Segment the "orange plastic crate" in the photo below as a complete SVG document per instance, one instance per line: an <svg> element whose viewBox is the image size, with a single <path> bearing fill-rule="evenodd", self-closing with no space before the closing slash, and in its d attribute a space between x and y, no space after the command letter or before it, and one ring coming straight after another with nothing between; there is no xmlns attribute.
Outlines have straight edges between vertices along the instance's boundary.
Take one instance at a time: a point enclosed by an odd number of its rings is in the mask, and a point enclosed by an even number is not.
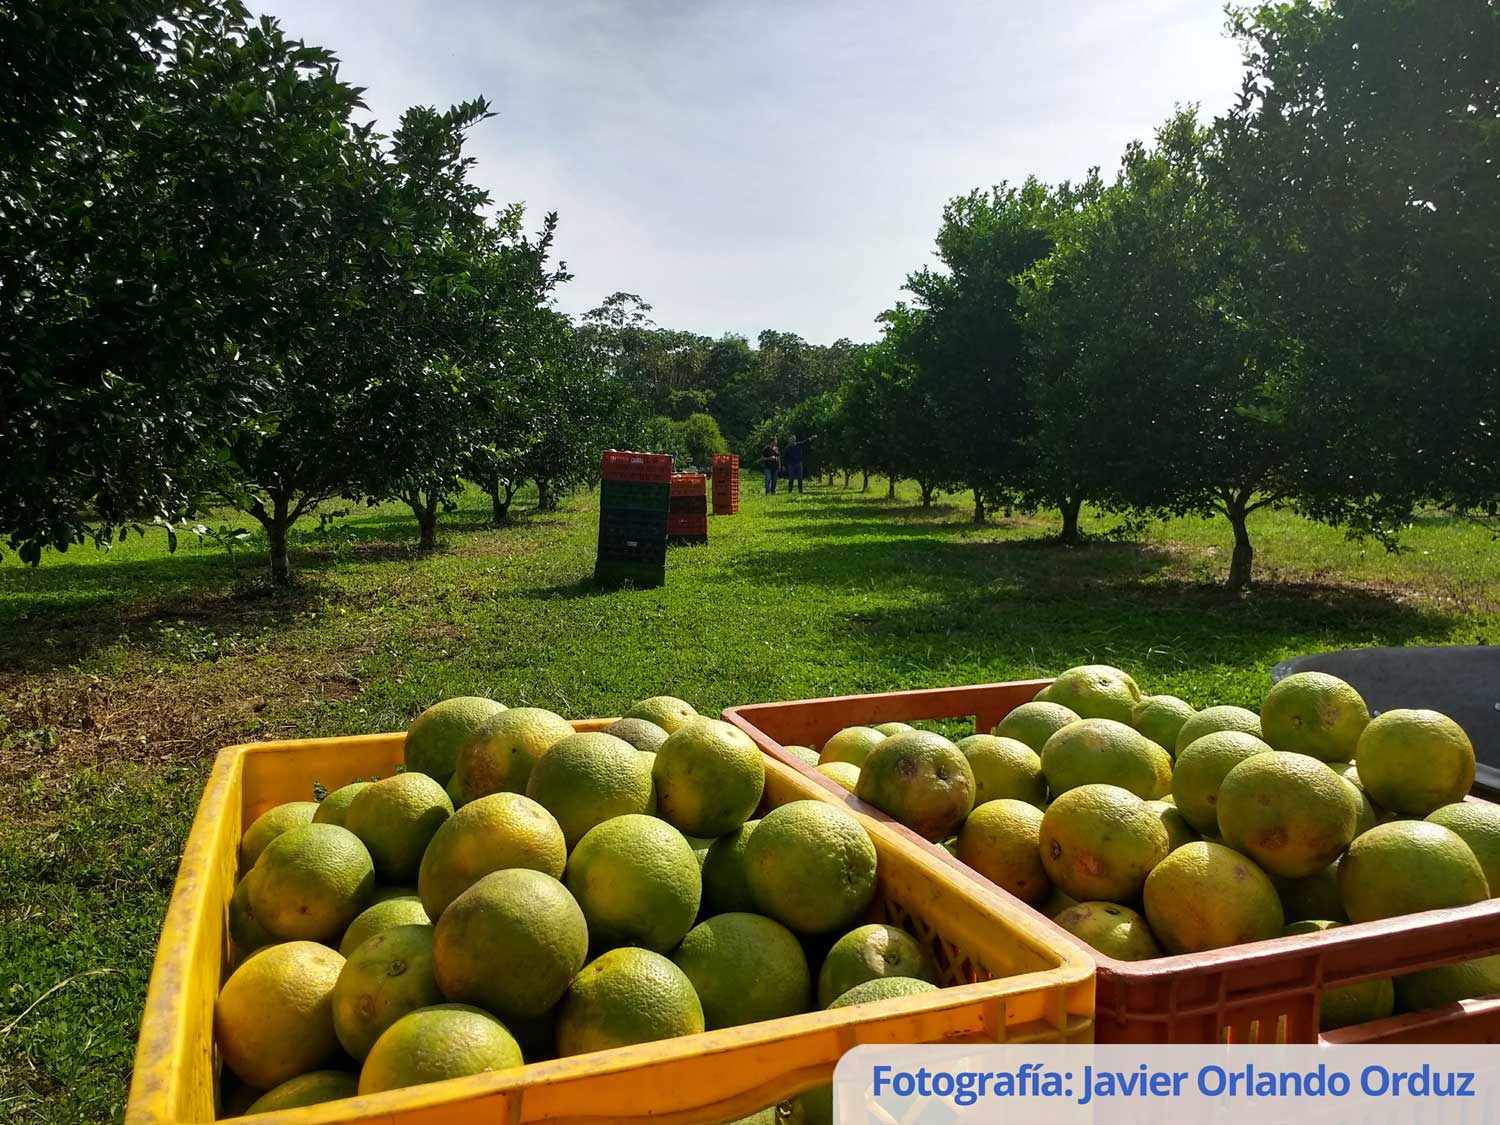
<svg viewBox="0 0 1500 1125"><path fill-rule="evenodd" d="M829 1081L843 1052L860 1043L983 1042L1087 1042L1092 1040L1093 966L1087 957L1007 900L877 832L866 820L878 853L878 888L870 919L902 925L928 945L945 980L941 991L611 1050L237 1121L250 1125L437 1125L636 1122L670 1125L730 1121ZM215 998L229 971L227 918L243 828L273 804L309 797L314 781L332 789L358 778L391 775L402 762L403 734L240 745L221 750L200 802L166 916L143 1012L125 1125L195 1125L213 1120L218 1066L211 1028ZM798 799L827 800L824 789L768 757L764 810ZM579 730L602 729L608 719L574 722Z"/></svg>
<svg viewBox="0 0 1500 1125"><path fill-rule="evenodd" d="M1170 956L1142 962L1117 961L1083 946L1097 964L1096 1040L1100 1042L1318 1042L1319 993L1328 988L1500 952L1500 898L1471 906L1400 917L1196 954ZM785 745L817 746L844 726L974 717L976 730L987 732L1015 707L1032 699L1050 679L1006 683L739 706L727 709L723 718L746 731L764 750L823 787L830 797L878 823L881 831L906 846L957 870L995 894L1011 896L945 851L847 792L781 748ZM1065 941L1071 936L1038 913L1011 899Z"/></svg>

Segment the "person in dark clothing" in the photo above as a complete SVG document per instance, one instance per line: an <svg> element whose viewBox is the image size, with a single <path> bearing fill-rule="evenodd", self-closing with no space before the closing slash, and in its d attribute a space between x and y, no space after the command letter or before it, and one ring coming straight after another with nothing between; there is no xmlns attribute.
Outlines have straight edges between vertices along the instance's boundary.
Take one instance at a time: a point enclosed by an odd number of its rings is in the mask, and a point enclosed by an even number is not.
<svg viewBox="0 0 1500 1125"><path fill-rule="evenodd" d="M811 436L799 442L795 434L789 436L789 441L782 454L782 459L788 484L788 493L790 493L794 482L799 493L803 492L804 473L803 454L808 445L813 441L815 436Z"/></svg>
<svg viewBox="0 0 1500 1125"><path fill-rule="evenodd" d="M769 442L763 449L760 462L764 475L765 494L770 495L775 493L777 485L778 473L781 466L781 455L776 438L772 437Z"/></svg>

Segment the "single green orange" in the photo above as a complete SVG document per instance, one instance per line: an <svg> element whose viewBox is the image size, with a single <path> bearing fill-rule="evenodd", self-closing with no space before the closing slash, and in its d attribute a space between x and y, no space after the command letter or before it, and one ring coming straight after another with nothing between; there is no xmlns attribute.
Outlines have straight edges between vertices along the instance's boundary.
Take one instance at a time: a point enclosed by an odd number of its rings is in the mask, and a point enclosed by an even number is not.
<svg viewBox="0 0 1500 1125"><path fill-rule="evenodd" d="M706 1027L710 1030L775 1019L808 1011L811 1005L811 981L805 953L796 937L780 923L758 914L737 912L717 915L694 926L670 957L689 978L702 1004Z"/></svg>
<svg viewBox="0 0 1500 1125"><path fill-rule="evenodd" d="M1323 919L1341 922L1347 921L1338 879L1339 860L1325 868L1301 879L1272 879L1283 905L1285 920L1289 923Z"/></svg>
<svg viewBox="0 0 1500 1125"><path fill-rule="evenodd" d="M373 903L357 916L345 931L339 945L339 952L347 958L365 941L383 931L400 926L415 925L431 925L431 921L419 898L413 895L407 895Z"/></svg>
<svg viewBox="0 0 1500 1125"><path fill-rule="evenodd" d="M957 858L994 883L1023 901L1032 904L1044 901L1051 892L1052 884L1042 861L1040 852L1043 812L1031 804L1020 800L1002 799L987 802L976 807L965 821L958 837Z"/></svg>
<svg viewBox="0 0 1500 1125"><path fill-rule="evenodd" d="M1043 866L1054 883L1079 901L1129 902L1138 897L1150 871L1169 855L1169 838L1157 814L1135 794L1116 786L1097 784L1076 787L1056 798L1044 813L1040 833L1040 847Z"/></svg>
<svg viewBox="0 0 1500 1125"><path fill-rule="evenodd" d="M1146 960L1162 956L1162 951L1145 918L1130 908L1111 902L1085 902L1075 904L1052 916L1057 924L1104 955L1122 961Z"/></svg>
<svg viewBox="0 0 1500 1125"><path fill-rule="evenodd" d="M1255 754L1233 767L1225 777L1218 796L1218 823L1223 842L1253 858L1266 873L1285 878L1302 878L1320 871L1340 856L1354 838L1357 824L1357 807L1348 782L1317 759L1302 754L1274 751L1268 754Z"/></svg>
<svg viewBox="0 0 1500 1125"><path fill-rule="evenodd" d="M309 823L278 836L268 845L255 866L249 892L250 908L256 920L271 934L284 941L336 942L356 916L368 905L375 886L375 867L367 849L355 834L337 825Z"/></svg>
<svg viewBox="0 0 1500 1125"><path fill-rule="evenodd" d="M1169 851L1188 843L1193 842L1201 838L1175 805L1164 800L1148 800L1147 805L1158 818L1167 832Z"/></svg>
<svg viewBox="0 0 1500 1125"><path fill-rule="evenodd" d="M1454 832L1438 824L1421 821L1395 821L1377 826L1354 840L1339 865L1339 881L1346 914L1353 923L1433 910L1470 905L1489 898L1489 889L1482 867L1467 843Z"/></svg>
<svg viewBox="0 0 1500 1125"><path fill-rule="evenodd" d="M358 1094L363 1095L521 1066L523 1062L521 1049L504 1025L488 1012L466 1004L448 1003L421 1009L399 1018L376 1040L360 1072Z"/></svg>
<svg viewBox="0 0 1500 1125"><path fill-rule="evenodd" d="M486 875L453 900L437 921L433 947L433 971L439 986L451 1001L475 1004L503 1018L536 1018L554 1005L585 962L590 934L582 910L567 889L553 877L526 868L509 868ZM497 972L497 966L523 966L525 971Z"/></svg>
<svg viewBox="0 0 1500 1125"><path fill-rule="evenodd" d="M976 734L957 741L956 745L968 761L975 780L975 807L997 799L1011 799L1025 801L1040 808L1047 802L1047 781L1043 773L1039 755L1023 742L1003 736Z"/></svg>
<svg viewBox="0 0 1500 1125"><path fill-rule="evenodd" d="M329 947L310 941L292 941L267 947L252 955L232 973L219 993L214 1009L214 1041L226 1065L249 1085L266 1091L326 1064L339 1049L332 1014L332 995L345 959Z"/></svg>
<svg viewBox="0 0 1500 1125"><path fill-rule="evenodd" d="M1443 826L1462 838L1474 854L1485 874L1491 897L1500 896L1500 807L1487 802L1469 801L1442 806L1424 818L1429 822Z"/></svg>
<svg viewBox="0 0 1500 1125"><path fill-rule="evenodd" d="M533 707L516 707L493 715L477 727L460 745L448 791L455 808L484 796L502 792L524 793L534 764L552 745L573 733L572 725L551 711Z"/></svg>
<svg viewBox="0 0 1500 1125"><path fill-rule="evenodd" d="M1346 761L1353 757L1357 743L1370 718L1366 703L1355 689L1340 678L1321 672L1300 672L1287 677L1272 687L1263 701L1260 714L1263 737L1275 750L1303 754L1328 762Z"/></svg>
<svg viewBox="0 0 1500 1125"><path fill-rule="evenodd" d="M377 879L387 885L408 884L416 879L423 856L433 836L453 812L452 803L440 784L425 773L407 772L373 783L356 795L345 816L345 826L364 843L374 861Z"/></svg>
<svg viewBox="0 0 1500 1125"><path fill-rule="evenodd" d="M866 726L853 726L839 731L824 742L818 757L819 764L834 762L846 762L858 768L862 766L870 751L887 737L883 733Z"/></svg>
<svg viewBox="0 0 1500 1125"><path fill-rule="evenodd" d="M742 730L718 720L698 718L681 726L662 746L655 756L652 772L656 790L658 816L685 834L713 837L732 831L751 817L759 804L765 783L765 770L761 752Z"/></svg>
<svg viewBox="0 0 1500 1125"><path fill-rule="evenodd" d="M1040 691L1035 698L1042 701L1063 704L1084 719L1095 718L1110 719L1123 724L1129 724L1135 707L1140 701L1142 694L1131 676L1117 668L1106 665L1084 665L1071 668L1061 673L1052 684Z"/></svg>
<svg viewBox="0 0 1500 1125"><path fill-rule="evenodd" d="M292 1078L268 1091L252 1102L244 1112L249 1115L306 1107L355 1096L357 1092L357 1079L355 1075L340 1070L318 1070Z"/></svg>
<svg viewBox="0 0 1500 1125"><path fill-rule="evenodd" d="M953 834L973 807L975 791L974 774L965 755L952 742L933 731L913 731L895 735L878 744L864 761L855 793L930 841L939 841Z"/></svg>
<svg viewBox="0 0 1500 1125"><path fill-rule="evenodd" d="M817 771L837 784L846 791L852 793L856 792L860 772L859 768L845 761L823 762L816 767Z"/></svg>
<svg viewBox="0 0 1500 1125"><path fill-rule="evenodd" d="M909 977L890 976L870 980L855 986L838 997L828 1005L828 1009L837 1009L922 993L937 991L937 985L927 980Z"/></svg>
<svg viewBox="0 0 1500 1125"><path fill-rule="evenodd" d="M258 816L243 835L240 851L240 870L243 874L253 868L260 855L271 841L288 830L306 825L314 820L318 807L315 801L290 802L275 806Z"/></svg>
<svg viewBox="0 0 1500 1125"><path fill-rule="evenodd" d="M339 1042L352 1058L363 1061L381 1034L398 1019L412 1011L444 1002L433 971L433 927L425 924L397 926L379 932L361 943L347 959L340 973L333 994L333 1019Z"/></svg>
<svg viewBox="0 0 1500 1125"><path fill-rule="evenodd" d="M586 965L571 983L559 1004L556 1035L559 1055L566 1056L699 1033L705 1029L703 1008L690 980L680 968L664 956L648 950L630 947L613 949Z"/></svg>
<svg viewBox="0 0 1500 1125"><path fill-rule="evenodd" d="M1365 727L1356 747L1355 763L1362 786L1377 805L1402 815L1424 817L1442 806L1462 801L1473 784L1476 766L1473 747L1466 733L1457 723L1436 711L1399 709L1384 712Z"/></svg>
<svg viewBox="0 0 1500 1125"><path fill-rule="evenodd" d="M1014 739L1026 745L1039 755L1047 740L1060 729L1081 719L1080 715L1064 705L1043 700L1034 700L1017 707L1007 714L990 732L996 736Z"/></svg>
<svg viewBox="0 0 1500 1125"><path fill-rule="evenodd" d="M276 937L256 921L250 901L250 885L253 870L238 882L232 896L228 912L228 927L237 957L242 960L257 950L276 941Z"/></svg>
<svg viewBox="0 0 1500 1125"><path fill-rule="evenodd" d="M1133 709L1130 722L1137 731L1170 753L1175 752L1178 736L1183 725L1196 713L1196 709L1178 697L1167 695L1144 696Z"/></svg>
<svg viewBox="0 0 1500 1125"><path fill-rule="evenodd" d="M1233 768L1254 755L1272 752L1272 748L1254 735L1236 731L1217 731L1196 739L1189 746L1179 748L1172 778L1173 795L1176 806L1191 827L1200 833L1218 833L1218 800L1223 780Z"/></svg>
<svg viewBox="0 0 1500 1125"><path fill-rule="evenodd" d="M817 751L809 747L797 745L784 745L782 749L806 765L816 767L819 763L819 755Z"/></svg>
<svg viewBox="0 0 1500 1125"><path fill-rule="evenodd" d="M1460 963L1441 966L1398 977L1394 980L1396 1009L1402 1012L1424 1011L1457 1003L1463 1000L1500 995L1500 955L1492 955Z"/></svg>
<svg viewBox="0 0 1500 1125"><path fill-rule="evenodd" d="M936 966L925 947L907 931L892 925L876 923L858 927L841 937L830 949L823 961L817 981L817 1004L823 1009L851 989L870 980L888 977L914 978L936 984L938 979Z"/></svg>
<svg viewBox="0 0 1500 1125"><path fill-rule="evenodd" d="M745 846L744 863L749 887L760 911L803 934L822 934L846 929L864 914L875 894L877 854L866 830L847 812L823 801L804 800L781 805L762 818Z"/></svg>
<svg viewBox="0 0 1500 1125"><path fill-rule="evenodd" d="M550 747L533 766L525 794L548 810L558 821L570 851L590 828L612 818L630 813L651 814L656 810L655 792L652 778L653 754L640 752L622 739L600 732L570 734Z"/></svg>
<svg viewBox="0 0 1500 1125"><path fill-rule="evenodd" d="M435 920L458 895L486 874L508 868L530 868L560 879L566 862L566 841L557 820L535 801L514 792L486 796L461 807L435 833L424 854L417 877L417 889L428 915Z"/></svg>
<svg viewBox="0 0 1500 1125"><path fill-rule="evenodd" d="M1280 900L1269 877L1249 858L1223 845L1202 841L1179 847L1157 865L1145 881L1143 899L1145 915L1161 946L1170 954L1198 952L1279 937L1285 923Z"/></svg>
<svg viewBox="0 0 1500 1125"><path fill-rule="evenodd" d="M1172 758L1166 751L1126 724L1109 719L1085 719L1065 727L1049 738L1042 751L1040 761L1048 788L1054 797L1082 785L1103 784L1120 786L1147 801L1170 792L1172 777Z"/></svg>
<svg viewBox="0 0 1500 1125"><path fill-rule="evenodd" d="M1209 734L1225 731L1235 731L1251 735L1263 741L1259 714L1246 708L1230 705L1215 705L1199 711L1185 721L1179 730L1175 752L1180 757L1182 751L1194 741Z"/></svg>
<svg viewBox="0 0 1500 1125"><path fill-rule="evenodd" d="M668 736L667 731L649 720L637 718L623 718L612 724L603 732L626 742L638 750L655 753Z"/></svg>
<svg viewBox="0 0 1500 1125"><path fill-rule="evenodd" d="M708 847L702 866L703 894L701 912L707 916L731 912L754 912L757 908L750 885L745 855L751 834L760 822L752 819L733 831L715 839Z"/></svg>
<svg viewBox="0 0 1500 1125"><path fill-rule="evenodd" d="M664 729L669 736L699 717L698 713L691 705L680 699L670 696L656 696L636 702L622 716L627 719L644 719Z"/></svg>
<svg viewBox="0 0 1500 1125"><path fill-rule="evenodd" d="M700 867L692 848L682 834L666 822L642 814L629 814L604 821L587 832L570 855L564 879L587 920L591 948L600 952L621 945L636 945L662 953L670 952L689 930L698 914L702 891Z"/></svg>
<svg viewBox="0 0 1500 1125"><path fill-rule="evenodd" d="M319 803L313 821L317 823L329 823L345 826L348 809L357 795L374 782L360 781L351 783L329 792Z"/></svg>

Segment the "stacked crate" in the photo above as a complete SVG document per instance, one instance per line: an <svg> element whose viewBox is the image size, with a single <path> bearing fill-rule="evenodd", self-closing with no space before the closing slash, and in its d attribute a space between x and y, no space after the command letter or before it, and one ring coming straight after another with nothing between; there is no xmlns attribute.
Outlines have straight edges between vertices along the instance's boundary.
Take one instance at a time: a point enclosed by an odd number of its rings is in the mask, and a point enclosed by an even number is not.
<svg viewBox="0 0 1500 1125"><path fill-rule="evenodd" d="M669 455L610 450L602 455L599 533L595 581L607 585L658 586L664 581L673 460Z"/></svg>
<svg viewBox="0 0 1500 1125"><path fill-rule="evenodd" d="M667 529L668 539L674 544L705 544L708 538L706 477L700 473L674 474L670 478L671 495Z"/></svg>
<svg viewBox="0 0 1500 1125"><path fill-rule="evenodd" d="M739 457L733 454L715 455L712 459L712 511L714 515L732 515L737 513L739 500Z"/></svg>

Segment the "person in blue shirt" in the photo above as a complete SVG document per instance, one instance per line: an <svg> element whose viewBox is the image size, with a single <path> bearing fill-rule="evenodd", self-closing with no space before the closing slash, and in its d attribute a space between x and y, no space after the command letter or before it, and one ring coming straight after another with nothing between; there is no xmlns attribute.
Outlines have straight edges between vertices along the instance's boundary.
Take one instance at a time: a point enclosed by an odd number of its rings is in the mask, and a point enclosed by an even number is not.
<svg viewBox="0 0 1500 1125"><path fill-rule="evenodd" d="M799 493L803 492L804 474L803 454L808 445L815 439L815 435L799 441L796 435L792 434L782 452L782 463L788 484L788 493L790 493L794 482Z"/></svg>

